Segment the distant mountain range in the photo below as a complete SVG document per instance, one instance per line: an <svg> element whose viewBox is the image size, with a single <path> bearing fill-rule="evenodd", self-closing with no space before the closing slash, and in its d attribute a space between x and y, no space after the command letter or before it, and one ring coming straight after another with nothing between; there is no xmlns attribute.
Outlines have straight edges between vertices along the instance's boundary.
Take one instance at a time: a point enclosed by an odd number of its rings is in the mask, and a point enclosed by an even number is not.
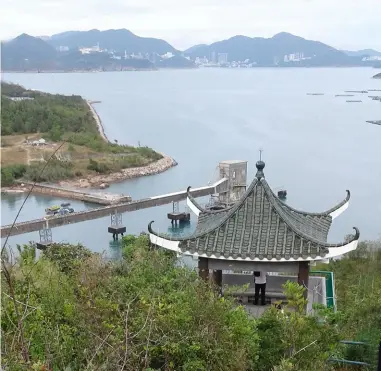
<svg viewBox="0 0 381 371"><path fill-rule="evenodd" d="M39 69L49 69L54 68L56 56L56 49L50 45L44 40L30 36L26 34L21 34L21 35L10 41L2 43L1 63L3 70L18 70L27 69L31 67Z"/></svg>
<svg viewBox="0 0 381 371"><path fill-rule="evenodd" d="M69 31L49 36L34 37L26 34L21 35L12 40L2 43L2 50L1 61L3 70L16 70L20 71L35 70L111 70L134 69L177 68L188 68L195 67L195 61L200 64L213 62L217 65L221 57L222 65L233 67L241 63L245 66L349 66L372 65L375 62L362 62L363 55L381 56L381 53L370 49L353 52L338 50L321 42L308 40L288 33L282 32L270 38L252 38L245 36L235 36L229 39L213 43L209 45L204 44L196 45L182 52L176 49L163 39L140 37L125 29L100 31L95 29L88 31ZM204 62L199 62L201 57Z"/></svg>
<svg viewBox="0 0 381 371"><path fill-rule="evenodd" d="M200 45L194 46L184 52L193 58L201 58L205 56L212 59L212 53L228 53L229 60L241 61L247 59L255 61L257 65L267 66L276 64L281 65L316 66L344 66L361 65L360 55L350 55L318 41L307 40L289 33L283 32L269 38L261 38L257 37L253 38L239 35L223 41L216 42L210 45Z"/></svg>
<svg viewBox="0 0 381 371"><path fill-rule="evenodd" d="M360 57L367 56L376 56L381 57L381 52L371 49L365 49L356 51L351 51L341 50L349 56L362 56Z"/></svg>
<svg viewBox="0 0 381 371"><path fill-rule="evenodd" d="M121 52L134 53L153 53L164 54L168 52L178 52L175 48L165 41L160 39L140 37L134 34L130 31L126 29L122 29L101 31L95 29L88 31L70 31L54 35L49 39L45 41L55 47L66 46L70 49L75 49L94 46L98 44L101 49L113 50Z"/></svg>

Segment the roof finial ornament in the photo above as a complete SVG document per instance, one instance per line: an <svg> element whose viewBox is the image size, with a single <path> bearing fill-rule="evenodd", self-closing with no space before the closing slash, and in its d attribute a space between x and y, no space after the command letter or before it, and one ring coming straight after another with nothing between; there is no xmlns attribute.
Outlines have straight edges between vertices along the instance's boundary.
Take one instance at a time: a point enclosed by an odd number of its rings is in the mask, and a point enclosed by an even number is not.
<svg viewBox="0 0 381 371"><path fill-rule="evenodd" d="M256 178L257 177L259 179L264 178L264 175L263 170L265 166L265 164L262 160L262 154L263 150L261 147L259 150L260 157L259 162L258 160L256 164L257 170Z"/></svg>

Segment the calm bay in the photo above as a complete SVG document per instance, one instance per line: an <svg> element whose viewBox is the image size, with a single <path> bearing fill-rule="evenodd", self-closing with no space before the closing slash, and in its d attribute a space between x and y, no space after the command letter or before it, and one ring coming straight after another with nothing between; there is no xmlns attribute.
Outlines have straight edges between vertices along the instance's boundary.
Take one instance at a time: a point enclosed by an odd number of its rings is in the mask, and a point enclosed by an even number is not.
<svg viewBox="0 0 381 371"><path fill-rule="evenodd" d="M139 72L3 74L3 80L20 84L28 88L54 93L82 95L85 99L102 101L95 106L110 140L117 139L121 144L146 145L173 157L180 165L158 175L134 179L111 185L107 191L128 194L137 199L204 185L215 179L218 161L230 159L248 160L249 183L254 176L260 148L264 148L263 157L266 163L265 176L273 188L284 187L288 192L287 202L296 208L308 211L324 211L344 198L346 188L351 191L351 202L348 210L334 221L329 237L330 242L340 242L356 225L360 230L362 239L380 239L381 226L381 127L364 121L381 119L381 103L367 97L378 93L358 94L350 98L334 96L348 90L381 89L381 80L373 80L374 70L367 68L279 68L223 69L167 70ZM117 248L107 230L109 217L52 229L54 241L80 242L96 252L106 251L110 255L117 254ZM166 232L170 226L165 214L172 209L170 205L123 214L123 220L129 234L146 231L148 222L155 220L154 228ZM21 213L18 222L42 217L45 208L63 200L33 194L29 199ZM1 225L11 224L24 198L25 194L1 195ZM38 232L10 237L9 245L39 240ZM71 200L76 211L96 206ZM346 103L351 98L362 101L358 103ZM193 219L191 225L184 233L191 231L195 223ZM316 96L306 93L325 93Z"/></svg>

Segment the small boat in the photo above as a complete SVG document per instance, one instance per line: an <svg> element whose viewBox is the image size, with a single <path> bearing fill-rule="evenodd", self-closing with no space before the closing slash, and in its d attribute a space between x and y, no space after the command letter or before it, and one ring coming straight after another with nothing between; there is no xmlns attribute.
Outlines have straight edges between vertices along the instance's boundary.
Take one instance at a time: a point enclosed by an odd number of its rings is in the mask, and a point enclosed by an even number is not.
<svg viewBox="0 0 381 371"><path fill-rule="evenodd" d="M46 209L45 210L47 213L52 212L58 212L61 207L57 205L55 205L50 207L49 207Z"/></svg>
<svg viewBox="0 0 381 371"><path fill-rule="evenodd" d="M74 210L75 209L71 208L65 207L67 208L62 208L59 210L59 214L61 215L65 215L71 213L75 212L74 211Z"/></svg>
<svg viewBox="0 0 381 371"><path fill-rule="evenodd" d="M63 208L59 210L59 215L64 215L69 214L69 210L64 208Z"/></svg>
<svg viewBox="0 0 381 371"><path fill-rule="evenodd" d="M63 202L65 203L61 203L61 207L67 207L71 205L69 202Z"/></svg>

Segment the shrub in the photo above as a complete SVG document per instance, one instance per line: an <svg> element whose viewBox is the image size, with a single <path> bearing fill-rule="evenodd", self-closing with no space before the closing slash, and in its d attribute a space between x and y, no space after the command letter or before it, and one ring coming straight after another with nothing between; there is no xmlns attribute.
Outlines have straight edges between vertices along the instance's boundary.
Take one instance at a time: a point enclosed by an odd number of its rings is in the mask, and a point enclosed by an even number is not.
<svg viewBox="0 0 381 371"><path fill-rule="evenodd" d="M24 175L27 170L27 166L21 164L19 165L14 165L3 167L1 169L1 185L4 186L9 186L13 184L15 180L20 178Z"/></svg>
<svg viewBox="0 0 381 371"><path fill-rule="evenodd" d="M80 246L58 245L44 251L41 258L35 261L28 247L22 262L12 267L13 286L19 302L29 304L22 308L24 333L31 365L49 370L159 370L179 370L240 371L253 370L258 353L258 339L255 322L242 307L238 307L229 299L220 298L211 286L198 278L195 271L175 266L176 256L150 249L147 236L127 237L122 241L130 248L129 258L109 263ZM7 369L14 370L23 369L22 346L17 325L17 318L8 287L4 283L2 299L2 364Z"/></svg>
<svg viewBox="0 0 381 371"><path fill-rule="evenodd" d="M90 158L89 160L89 164L87 167L88 170L92 170L97 172L100 173L106 173L111 170L110 169L105 163L100 163Z"/></svg>
<svg viewBox="0 0 381 371"><path fill-rule="evenodd" d="M44 165L42 164L33 164L28 167L24 177L28 180L36 182L47 182L56 181L64 179L69 179L74 177L73 170L73 164L69 161L65 162L55 159L51 159L41 175L41 172Z"/></svg>

